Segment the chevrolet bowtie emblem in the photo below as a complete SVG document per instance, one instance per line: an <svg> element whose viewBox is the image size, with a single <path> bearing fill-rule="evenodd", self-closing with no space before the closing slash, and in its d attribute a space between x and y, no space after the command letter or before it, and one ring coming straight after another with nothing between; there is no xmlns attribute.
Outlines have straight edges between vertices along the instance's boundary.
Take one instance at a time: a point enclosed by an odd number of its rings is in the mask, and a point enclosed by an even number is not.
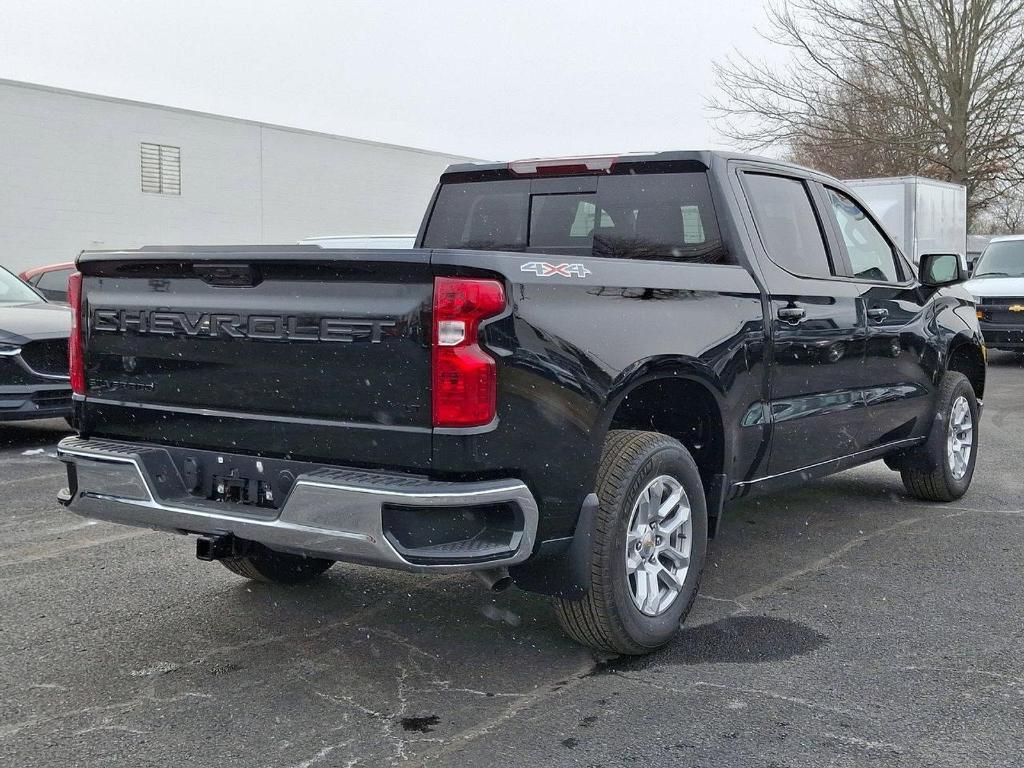
<svg viewBox="0 0 1024 768"><path fill-rule="evenodd" d="M1024 312L1024 305L1019 304L1009 306L1009 312Z"/></svg>

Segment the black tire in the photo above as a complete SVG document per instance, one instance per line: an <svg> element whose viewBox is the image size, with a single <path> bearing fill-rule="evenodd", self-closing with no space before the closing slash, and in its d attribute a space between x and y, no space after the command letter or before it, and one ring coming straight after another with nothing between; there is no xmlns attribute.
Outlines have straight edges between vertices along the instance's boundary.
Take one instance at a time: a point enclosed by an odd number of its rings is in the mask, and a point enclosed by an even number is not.
<svg viewBox="0 0 1024 768"><path fill-rule="evenodd" d="M970 382L962 373L948 371L941 380L936 399L936 414L927 441L897 460L886 461L888 465L899 470L906 490L912 497L927 501L948 502L961 498L970 486L977 461L979 441L979 414L976 396ZM959 478L955 477L948 458L947 442L953 405L960 397L964 397L969 407L973 426L972 445L965 474Z"/></svg>
<svg viewBox="0 0 1024 768"><path fill-rule="evenodd" d="M597 476L597 494L600 501L592 544L590 583L586 597L577 601L554 598L555 612L565 632L579 643L601 651L633 655L649 653L667 644L676 633L696 598L707 549L707 512L702 482L696 465L686 448L676 440L660 433L628 430L611 430L606 439ZM650 481L661 475L669 475L681 484L689 500L692 525L692 536L689 566L679 594L663 613L653 616L643 614L633 601L626 571L625 557L627 529L635 502Z"/></svg>
<svg viewBox="0 0 1024 768"><path fill-rule="evenodd" d="M256 543L250 543L247 554L218 560L222 565L230 571L240 576L257 581L291 585L309 582L326 572L335 562L331 560L278 552Z"/></svg>

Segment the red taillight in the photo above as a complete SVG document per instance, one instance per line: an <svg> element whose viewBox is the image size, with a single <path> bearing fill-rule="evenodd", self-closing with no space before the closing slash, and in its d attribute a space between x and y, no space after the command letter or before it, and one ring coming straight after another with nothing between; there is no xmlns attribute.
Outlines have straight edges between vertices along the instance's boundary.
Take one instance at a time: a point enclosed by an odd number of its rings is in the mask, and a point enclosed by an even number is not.
<svg viewBox="0 0 1024 768"><path fill-rule="evenodd" d="M75 271L68 278L68 298L71 310L71 330L69 340L69 365L71 389L74 394L84 395L86 391L84 355L82 332L83 325L81 316L82 308L81 294L82 286L82 273Z"/></svg>
<svg viewBox="0 0 1024 768"><path fill-rule="evenodd" d="M478 328L481 320L498 314L505 309L505 297L501 283L495 280L481 279L437 277L434 284L432 359L432 382L433 426L438 427L469 427L487 424L494 418L496 410L496 368L494 359L484 352L478 342Z"/></svg>

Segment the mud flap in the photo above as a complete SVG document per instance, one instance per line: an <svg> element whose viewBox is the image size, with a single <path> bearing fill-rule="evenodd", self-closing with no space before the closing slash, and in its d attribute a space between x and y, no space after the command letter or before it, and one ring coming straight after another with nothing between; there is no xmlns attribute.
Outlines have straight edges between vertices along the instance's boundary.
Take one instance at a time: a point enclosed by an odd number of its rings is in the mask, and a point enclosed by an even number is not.
<svg viewBox="0 0 1024 768"><path fill-rule="evenodd" d="M723 474L716 474L711 477L707 484L706 491L706 504L708 519L708 539L714 539L719 530L724 513L725 502L728 487L727 476Z"/></svg>
<svg viewBox="0 0 1024 768"><path fill-rule="evenodd" d="M591 559L599 500L596 493L591 493L583 500L574 536L542 543L533 558L525 563L510 568L509 572L518 587L527 591L573 600L583 599L589 589Z"/></svg>

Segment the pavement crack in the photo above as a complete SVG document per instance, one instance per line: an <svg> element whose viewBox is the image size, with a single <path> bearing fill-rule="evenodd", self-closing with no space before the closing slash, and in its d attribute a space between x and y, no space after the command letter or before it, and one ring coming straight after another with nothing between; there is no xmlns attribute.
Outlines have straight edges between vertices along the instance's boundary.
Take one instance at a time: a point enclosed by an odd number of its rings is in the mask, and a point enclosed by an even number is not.
<svg viewBox="0 0 1024 768"><path fill-rule="evenodd" d="M735 599L725 598L700 593L696 596L700 599L717 602L732 604L736 605L742 611L747 611L749 610L748 606Z"/></svg>
<svg viewBox="0 0 1024 768"><path fill-rule="evenodd" d="M884 751L892 753L902 754L904 750L900 745L887 742L874 741L862 738L842 735L829 732L824 732L825 737L841 743L862 748L867 750Z"/></svg>
<svg viewBox="0 0 1024 768"><path fill-rule="evenodd" d="M36 544L9 551L5 559L0 560L0 568L24 564L59 557L67 553L149 535L153 532L146 530L133 529L127 532L113 534L102 538L80 541L74 543L60 542L52 544Z"/></svg>
<svg viewBox="0 0 1024 768"><path fill-rule="evenodd" d="M279 643L313 639L327 635L342 627L360 626L357 623L373 616L387 608L387 604L376 604L350 614L342 619L321 625L317 629L299 633L282 634L258 638L241 643L220 645L205 649L191 660L192 665L201 663L213 656L237 652ZM405 647L435 660L437 658L417 648L404 638L392 632L375 628L367 629L360 627L362 632L375 633L395 642L404 641L400 643ZM436 578L431 584L421 587L413 592L428 592L436 589L439 582L457 579L458 573L448 576Z"/></svg>
<svg viewBox="0 0 1024 768"><path fill-rule="evenodd" d="M707 682L698 680L690 683L689 688L707 688L762 697L832 714L841 715L849 717L861 717L861 714L845 709L830 706L801 697L788 696L767 690ZM623 679L658 690L669 693L684 694L692 693L692 690L671 686L664 685L644 678L618 671L612 671L608 673Z"/></svg>
<svg viewBox="0 0 1024 768"><path fill-rule="evenodd" d="M360 631L379 636L387 639L398 645L413 654L435 661L439 660L440 656L424 651L407 638L393 631L378 627L361 627L358 628Z"/></svg>
<svg viewBox="0 0 1024 768"><path fill-rule="evenodd" d="M73 735L77 737L91 733L103 731L120 732L142 736L150 735L150 731L136 729L121 725L105 725L95 725L75 731Z"/></svg>
<svg viewBox="0 0 1024 768"><path fill-rule="evenodd" d="M313 765L322 761L337 749L348 746L352 743L350 739L346 741L326 746L322 748L312 756L297 763L292 764L287 768L308 768ZM355 761L346 764L350 766L355 765Z"/></svg>
<svg viewBox="0 0 1024 768"><path fill-rule="evenodd" d="M588 657L587 663L581 666L560 681L524 694L512 700L508 707L491 719L452 735L443 746L436 750L422 754L414 765L418 768L422 768L427 765L427 761L441 760L441 765L445 764L444 758L458 751L470 743L493 732L497 728L516 717L521 713L553 697L571 690L590 677L597 667L593 657Z"/></svg>
<svg viewBox="0 0 1024 768"><path fill-rule="evenodd" d="M433 680L429 683L434 687L428 688L424 688L410 689L411 692L420 693L462 693L484 697L499 697L518 698L529 695L525 693L507 692L496 692L486 691L464 687L452 687L451 681L443 680Z"/></svg>
<svg viewBox="0 0 1024 768"><path fill-rule="evenodd" d="M949 667L941 666L903 666L898 668L902 671L916 671L927 672L945 675L950 674L972 675L988 677L994 679L1004 681L1018 685L1024 686L1024 678L990 671L966 668Z"/></svg>
<svg viewBox="0 0 1024 768"><path fill-rule="evenodd" d="M329 694L321 691L313 691L315 695L332 703L349 706L368 716L382 719L386 719L390 716L388 714L365 706L355 701L352 696L344 695Z"/></svg>
<svg viewBox="0 0 1024 768"><path fill-rule="evenodd" d="M762 599L773 594L789 583L809 574L822 571L844 555L872 540L888 534L901 528L905 528L921 521L923 518L915 517L902 520L890 526L878 529L870 533L860 535L848 541L837 549L799 569L792 571L765 585L736 597L732 600L741 606L753 601Z"/></svg>
<svg viewBox="0 0 1024 768"><path fill-rule="evenodd" d="M42 481L67 477L66 472L59 472L55 473L51 473L17 478L5 480L0 480L0 487L8 486L25 482L36 481Z"/></svg>
<svg viewBox="0 0 1024 768"><path fill-rule="evenodd" d="M205 699L215 698L210 694L188 691L165 697L158 697L155 692L155 685L152 681L139 696L110 704L85 707L65 711L8 724L0 727L0 740L16 735L23 730L44 724L62 721L85 715L99 715L112 711L128 714L148 703L165 704L174 703L194 698ZM102 718L105 731L116 727L108 722L110 718ZM86 728L97 728L95 724Z"/></svg>

